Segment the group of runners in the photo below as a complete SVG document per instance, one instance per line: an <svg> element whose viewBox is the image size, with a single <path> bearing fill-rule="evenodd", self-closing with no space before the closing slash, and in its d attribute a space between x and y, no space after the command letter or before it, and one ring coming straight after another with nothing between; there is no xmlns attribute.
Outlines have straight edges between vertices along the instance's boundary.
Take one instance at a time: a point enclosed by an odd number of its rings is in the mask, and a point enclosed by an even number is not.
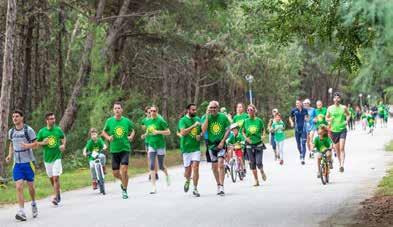
<svg viewBox="0 0 393 227"><path fill-rule="evenodd" d="M241 168L245 169L243 158L248 160L249 166L254 178L254 186L260 186L259 178L266 182L267 178L263 164L263 153L266 147L263 141L266 132L269 132L270 142L279 165L284 165L284 146L286 126L278 110L274 108L269 124L265 126L264 121L257 116L257 108L251 104L246 106L242 103L236 104L236 113L233 118L222 109L217 101L210 101L204 116L197 117L197 104L188 104L185 113L179 121L176 133L180 140L180 146L185 170L184 192L188 192L192 181L192 194L196 197L201 197L198 190L199 172L199 165L202 156L201 149L201 142L205 140L206 148L206 160L211 163L213 175L217 185L217 195L224 196L225 163L232 155L236 155L240 160ZM54 194L52 202L55 206L61 202L59 177L62 173L62 155L66 148L66 138L61 128L55 125L55 113L49 113L45 115L46 126L39 130L37 135L32 128L24 123L23 112L19 110L15 110L12 115L14 126L8 133L10 144L7 162L14 161L13 176L16 186L19 207L15 219L22 221L26 220L23 191L24 182L27 182L31 199L32 216L37 217L38 213L37 204L35 200L34 175L34 164L35 158L32 150L42 146L46 172L53 188ZM294 130L301 165L305 165L306 152L315 153L329 152L328 157L331 158L330 148L334 151L338 158L339 172L344 172L345 150L345 144L347 133L347 126L357 115L352 113L349 107L342 105L340 93L335 93L333 97L334 104L327 108L323 106L322 101L317 101L314 109L309 99L296 101L296 107L291 110L289 120L290 125ZM112 159L111 163L113 176L121 181L120 186L123 200L128 198L128 169L131 146L135 138L135 125L131 120L123 115L123 107L121 102L114 102L113 107L113 116L108 118L101 133L95 128L89 129L90 137L83 151L83 155L88 156L89 164L92 171L92 188L97 189L97 178L94 174L91 152L96 151L101 152L107 148L106 142ZM150 193L157 194L158 169L163 171L167 186L171 184L170 176L165 165L166 146L165 137L171 134L167 121L159 114L157 106L150 106L145 109L146 116L141 123L144 133L140 136L144 143L148 158L149 178L152 186ZM104 154L100 154L99 158L105 167L106 158ZM321 155L316 155L318 163Z"/></svg>

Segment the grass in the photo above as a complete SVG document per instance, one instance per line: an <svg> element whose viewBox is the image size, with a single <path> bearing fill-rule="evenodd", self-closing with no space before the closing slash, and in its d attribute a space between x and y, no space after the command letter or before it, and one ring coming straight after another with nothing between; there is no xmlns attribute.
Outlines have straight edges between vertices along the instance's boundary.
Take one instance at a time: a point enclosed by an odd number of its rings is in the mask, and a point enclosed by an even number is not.
<svg viewBox="0 0 393 227"><path fill-rule="evenodd" d="M379 187L377 194L383 196L393 196L393 168L389 170L387 176L384 177L380 183L378 187ZM392 139L385 147L385 151L389 152L393 152L393 141Z"/></svg>
<svg viewBox="0 0 393 227"><path fill-rule="evenodd" d="M90 170L87 168L80 168L82 169L70 170L65 170L60 179L61 187L63 192L77 189L89 186L91 185L91 181ZM52 187L45 173L45 170L38 170L35 178L36 194L36 199L39 199L47 197L53 194ZM129 170L130 177L147 172L147 162L146 157L142 156L136 157L131 155ZM16 193L15 188L13 182L10 182L6 188L0 188L0 206L2 205L16 203ZM166 164L168 167L177 165L181 164L182 159L178 157L180 157L179 151L175 150L167 152L166 160ZM109 170L106 176L106 182L114 181L114 178L111 173L110 167L108 165L107 169ZM30 199L26 185L24 192L26 201Z"/></svg>

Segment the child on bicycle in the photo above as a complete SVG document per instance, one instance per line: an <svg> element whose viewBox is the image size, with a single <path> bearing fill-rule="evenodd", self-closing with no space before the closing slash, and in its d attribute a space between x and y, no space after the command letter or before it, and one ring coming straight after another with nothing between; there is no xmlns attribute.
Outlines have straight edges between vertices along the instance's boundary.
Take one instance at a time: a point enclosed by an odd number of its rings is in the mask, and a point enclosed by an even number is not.
<svg viewBox="0 0 393 227"><path fill-rule="evenodd" d="M375 116L374 116L372 111L371 110L369 111L368 112L366 116L367 116L366 120L367 118L367 125L369 129L369 133L371 134L372 133L375 126Z"/></svg>
<svg viewBox="0 0 393 227"><path fill-rule="evenodd" d="M277 149L279 153L279 164L282 165L283 165L284 162L283 157L283 152L285 136L284 129L285 131L285 125L281 118L281 114L277 112L274 116L274 119L271 128L272 128L272 132L274 132L274 141L275 139Z"/></svg>
<svg viewBox="0 0 393 227"><path fill-rule="evenodd" d="M235 123L230 126L231 132L226 142L227 142L229 152L227 153L231 153L230 157L231 156L234 154L235 154L239 161L239 165L241 170L244 171L243 159L244 139L242 135L239 131L239 125L236 123Z"/></svg>
<svg viewBox="0 0 393 227"><path fill-rule="evenodd" d="M103 167L104 173L106 172L105 163L106 163L106 159L105 154L101 153L108 148L107 147L105 143L102 139L98 137L98 132L95 128L91 128L89 132L90 136L90 138L87 142L85 147L83 150L83 156L88 157L90 169L91 171L92 180L92 184L93 190L97 190L97 179L96 172L94 168L94 162L95 158L93 157L92 156L93 152L97 152L99 153L98 158L99 158L101 162Z"/></svg>
<svg viewBox="0 0 393 227"><path fill-rule="evenodd" d="M318 135L314 140L312 146L313 150L316 154L317 159L318 179L320 176L319 167L321 162L322 156L322 154L326 154L327 159L331 168L332 168L332 164L331 151L333 145L333 141L331 139L328 135L328 127L325 125L320 125L318 129Z"/></svg>

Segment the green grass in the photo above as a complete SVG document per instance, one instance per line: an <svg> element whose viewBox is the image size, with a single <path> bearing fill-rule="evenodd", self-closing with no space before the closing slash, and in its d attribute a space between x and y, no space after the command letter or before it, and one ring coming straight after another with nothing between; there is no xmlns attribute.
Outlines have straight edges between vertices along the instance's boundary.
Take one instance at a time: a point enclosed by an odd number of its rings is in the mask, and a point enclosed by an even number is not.
<svg viewBox="0 0 393 227"><path fill-rule="evenodd" d="M82 169L70 170L65 170L63 174L61 175L60 180L62 192L73 190L89 186L91 185L91 181L90 170L87 168L80 168ZM36 199L39 199L47 197L53 194L52 186L50 184L49 180L46 175L44 170L38 170L35 178L36 194ZM146 157L136 157L132 156L130 160L129 173L130 177L147 172L147 162ZM7 204L16 203L16 193L14 183L10 182L5 188L0 188L0 206ZM167 151L166 163L167 167L181 164L181 160L178 151ZM112 172L109 166L107 166L107 170L106 181L113 181L114 177L112 176ZM24 192L26 201L30 199L26 185Z"/></svg>
<svg viewBox="0 0 393 227"><path fill-rule="evenodd" d="M378 187L379 187L378 190L377 194L383 196L393 196L393 168L391 168L388 172L388 174L384 177L383 178ZM392 139L385 147L385 151L389 152L393 152L393 141Z"/></svg>

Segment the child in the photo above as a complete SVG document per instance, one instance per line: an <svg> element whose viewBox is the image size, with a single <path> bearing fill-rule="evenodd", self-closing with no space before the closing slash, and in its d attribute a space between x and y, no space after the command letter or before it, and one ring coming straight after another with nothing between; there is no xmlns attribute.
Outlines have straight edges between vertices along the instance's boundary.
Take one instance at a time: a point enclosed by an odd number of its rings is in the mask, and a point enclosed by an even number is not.
<svg viewBox="0 0 393 227"><path fill-rule="evenodd" d="M106 172L105 164L106 162L106 158L104 154L102 152L108 148L102 139L98 137L98 133L96 129L91 127L90 132L90 137L91 137L87 142L86 146L83 150L83 155L87 157L88 157L92 178L92 184L93 190L97 190L97 178L96 173L94 167L94 160L95 160L92 156L93 151L94 152L99 152L98 158L100 159L103 167L104 173Z"/></svg>
<svg viewBox="0 0 393 227"><path fill-rule="evenodd" d="M231 125L231 132L227 140L227 144L231 151L234 151L234 153L237 157L239 161L240 168L243 172L244 171L243 158L243 154L242 150L244 149L244 139L241 133L239 133L239 125L236 123L235 123ZM232 154L233 156L233 152L229 152Z"/></svg>
<svg viewBox="0 0 393 227"><path fill-rule="evenodd" d="M314 139L313 144L313 149L315 150L317 159L318 179L321 175L320 171L319 173L319 168L323 152L324 153L326 153L327 158L329 162L330 168L332 168L331 154L331 150L333 143L333 142L328 135L328 130L327 126L321 124L318 130L318 136Z"/></svg>
<svg viewBox="0 0 393 227"><path fill-rule="evenodd" d="M372 115L372 111L369 111L367 115L367 122L369 130L369 134L372 134L373 132L373 130L375 126L375 118L373 114Z"/></svg>
<svg viewBox="0 0 393 227"><path fill-rule="evenodd" d="M283 152L285 136L284 129L285 129L285 125L281 118L281 117L280 113L277 112L274 117L274 120L272 126L272 130L274 133L274 139L276 143L277 149L279 153L279 164L282 165L283 165L284 162L283 157Z"/></svg>

